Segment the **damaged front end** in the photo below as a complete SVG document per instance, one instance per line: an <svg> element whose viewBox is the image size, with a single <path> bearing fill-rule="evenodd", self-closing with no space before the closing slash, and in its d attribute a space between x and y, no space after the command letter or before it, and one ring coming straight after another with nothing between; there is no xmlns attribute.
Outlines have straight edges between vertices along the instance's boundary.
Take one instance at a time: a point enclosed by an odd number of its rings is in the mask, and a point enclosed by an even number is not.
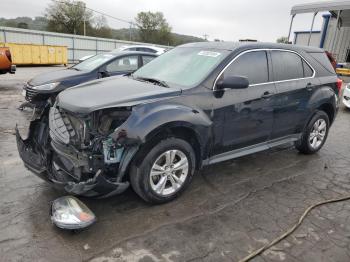
<svg viewBox="0 0 350 262"><path fill-rule="evenodd" d="M106 197L121 193L128 188L129 182L125 178L127 167L138 148L137 144L127 144L123 143L122 131L116 138L116 130L131 115L131 107L126 107L100 110L86 115L77 115L54 106L42 113L41 117L30 122L28 139L22 139L16 127L16 135L19 154L27 168L40 177L52 183L55 187L63 189L69 194L93 197Z"/></svg>

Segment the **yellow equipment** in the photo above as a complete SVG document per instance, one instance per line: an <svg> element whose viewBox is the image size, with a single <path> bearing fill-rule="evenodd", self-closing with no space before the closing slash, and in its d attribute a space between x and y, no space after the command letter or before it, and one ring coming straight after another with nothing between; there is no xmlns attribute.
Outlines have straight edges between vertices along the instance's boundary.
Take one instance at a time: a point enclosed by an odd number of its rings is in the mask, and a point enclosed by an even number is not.
<svg viewBox="0 0 350 262"><path fill-rule="evenodd" d="M65 65L68 63L67 58L67 47L65 46L42 45L30 44L6 43L0 43L0 46L5 46L9 47L12 55L12 60L13 64L20 65L57 65L61 64Z"/></svg>

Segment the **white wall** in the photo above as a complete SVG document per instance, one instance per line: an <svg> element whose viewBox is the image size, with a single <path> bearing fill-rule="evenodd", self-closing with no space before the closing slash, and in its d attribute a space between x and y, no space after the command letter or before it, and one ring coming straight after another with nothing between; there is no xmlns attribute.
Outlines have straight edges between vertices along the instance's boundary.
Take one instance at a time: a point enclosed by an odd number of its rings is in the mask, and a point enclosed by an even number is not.
<svg viewBox="0 0 350 262"><path fill-rule="evenodd" d="M32 44L47 45L52 45L67 46L68 50L68 60L70 63L78 61L81 57L88 55L94 55L100 53L107 52L124 45L147 44L145 43L126 41L113 39L89 37L78 35L65 34L42 31L15 28L5 27L0 27L0 42ZM168 46L155 45L161 47L166 47Z"/></svg>
<svg viewBox="0 0 350 262"><path fill-rule="evenodd" d="M328 27L324 45L324 49L331 52L334 55L338 62L345 62L346 56L347 53L350 48L350 27L344 27L338 28L336 35L334 37L334 33L336 21L336 19L331 17Z"/></svg>
<svg viewBox="0 0 350 262"><path fill-rule="evenodd" d="M298 45L303 45L308 46L309 32L296 32L295 35L294 39L294 43ZM321 33L319 32L312 32L310 42L310 46L320 47Z"/></svg>

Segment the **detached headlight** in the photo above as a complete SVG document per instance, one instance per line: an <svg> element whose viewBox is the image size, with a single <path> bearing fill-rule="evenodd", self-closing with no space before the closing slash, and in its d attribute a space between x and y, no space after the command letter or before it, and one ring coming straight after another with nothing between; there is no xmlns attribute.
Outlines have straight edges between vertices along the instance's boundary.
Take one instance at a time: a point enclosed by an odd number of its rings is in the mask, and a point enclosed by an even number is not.
<svg viewBox="0 0 350 262"><path fill-rule="evenodd" d="M61 83L59 82L56 82L52 83L41 85L31 87L32 89L39 90L51 90L58 86Z"/></svg>
<svg viewBox="0 0 350 262"><path fill-rule="evenodd" d="M96 221L96 217L92 212L86 205L76 198L72 196L64 196L53 201L51 209L51 219L54 224L59 228L72 230L77 229L81 229L89 226Z"/></svg>

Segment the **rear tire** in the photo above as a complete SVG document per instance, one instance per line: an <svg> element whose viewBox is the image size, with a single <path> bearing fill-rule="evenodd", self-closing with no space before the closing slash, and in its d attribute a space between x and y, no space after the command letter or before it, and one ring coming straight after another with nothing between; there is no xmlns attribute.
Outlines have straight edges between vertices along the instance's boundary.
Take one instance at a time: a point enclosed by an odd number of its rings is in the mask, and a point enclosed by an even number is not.
<svg viewBox="0 0 350 262"><path fill-rule="evenodd" d="M303 154L311 154L315 153L320 150L323 146L327 138L330 125L329 118L327 114L323 111L316 111L316 112L307 125L304 131L300 140L295 143L295 147Z"/></svg>
<svg viewBox="0 0 350 262"><path fill-rule="evenodd" d="M139 151L130 168L130 182L135 192L142 198L149 203L158 204L169 202L179 196L186 188L192 179L195 169L195 154L190 144L186 141L182 139L171 137L162 140L153 147L147 147L147 145Z"/></svg>

